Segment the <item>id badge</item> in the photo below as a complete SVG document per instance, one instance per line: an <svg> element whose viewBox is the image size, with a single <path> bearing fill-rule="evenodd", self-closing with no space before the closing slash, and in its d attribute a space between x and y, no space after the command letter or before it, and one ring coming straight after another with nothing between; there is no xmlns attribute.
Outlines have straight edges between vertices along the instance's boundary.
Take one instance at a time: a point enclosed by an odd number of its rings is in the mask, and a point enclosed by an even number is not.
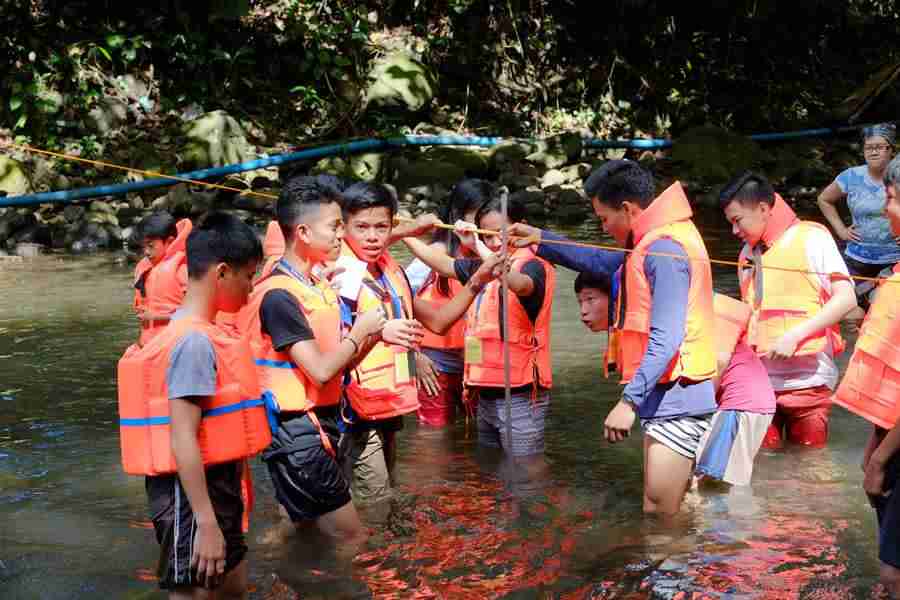
<svg viewBox="0 0 900 600"><path fill-rule="evenodd" d="M394 353L395 384L404 384L410 382L415 376L415 359L413 353L408 351Z"/></svg>
<svg viewBox="0 0 900 600"><path fill-rule="evenodd" d="M464 357L465 363L477 365L481 364L483 360L483 349L482 342L479 338L472 336L466 336L465 341L465 350Z"/></svg>

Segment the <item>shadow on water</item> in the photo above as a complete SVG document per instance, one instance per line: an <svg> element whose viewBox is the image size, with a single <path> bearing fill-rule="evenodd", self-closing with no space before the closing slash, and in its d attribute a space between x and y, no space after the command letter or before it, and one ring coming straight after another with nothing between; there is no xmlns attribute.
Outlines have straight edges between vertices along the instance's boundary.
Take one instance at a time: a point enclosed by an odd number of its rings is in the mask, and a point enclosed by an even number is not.
<svg viewBox="0 0 900 600"><path fill-rule="evenodd" d="M768 452L759 456L752 487L689 493L683 513L671 524L641 515L641 445L637 433L616 448L602 441L602 421L618 398L619 386L599 376L605 335L587 333L579 321L570 272L560 268L554 315L554 392L547 427L547 453L541 461L512 463L476 448L474 426L460 419L449 432L421 429L409 418L400 439L396 495L361 511L372 537L352 563L339 559L310 531L295 532L279 543L270 535L281 522L265 470L254 461L257 498L250 541L253 598L538 598L583 599L792 598L878 598L874 517L861 491L860 461L867 425L838 408L833 412L831 441L827 450ZM115 361L135 335L128 270L104 258L43 259L0 268L0 533L0 587L4 598L162 598L153 581L157 546L147 519L143 481L121 473L116 422ZM739 248L722 221L711 216L700 221L713 256L734 259ZM716 289L734 293L736 286L733 267L715 267ZM597 240L593 221L569 233L584 240Z"/></svg>

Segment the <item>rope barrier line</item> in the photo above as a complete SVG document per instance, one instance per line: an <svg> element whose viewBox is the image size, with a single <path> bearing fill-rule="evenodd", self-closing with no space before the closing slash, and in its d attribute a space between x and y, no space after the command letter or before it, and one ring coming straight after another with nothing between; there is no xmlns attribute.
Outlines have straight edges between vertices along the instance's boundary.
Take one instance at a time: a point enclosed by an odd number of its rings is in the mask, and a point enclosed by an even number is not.
<svg viewBox="0 0 900 600"><path fill-rule="evenodd" d="M631 249L599 244L593 244L571 240L540 239L539 244L568 246L624 253L636 253L635 249ZM657 256L692 262L697 262L736 267L743 266L740 262L732 260L710 258L702 259L686 257L678 254L653 251L642 251L641 254L648 256ZM809 275L830 276L830 273L770 265L763 265L765 269ZM871 281L881 283L886 282L886 278L871 277L855 275L850 275L849 278L864 281ZM501 235L501 231L478 229L474 228L467 231L484 235L496 236ZM451 230L457 229L452 225L439 223L434 225L437 228ZM397 216L394 220L404 222L414 222L415 219ZM527 240L527 237L510 235L510 240ZM752 266L751 262L745 263Z"/></svg>
<svg viewBox="0 0 900 600"><path fill-rule="evenodd" d="M277 195L263 193L250 190L242 190L238 188L183 177L176 175L169 175L141 169L96 160L88 159L78 156L35 148L29 145L17 144L10 142L3 142L1 146L29 152L81 163L139 174L155 178L160 178L210 187L238 193L242 195L252 195L269 199L277 199Z"/></svg>
<svg viewBox="0 0 900 600"><path fill-rule="evenodd" d="M169 175L107 162L83 158L78 156L41 149L28 145L9 142L0 142L0 147L11 148L104 168L108 168L186 183L234 192L240 195L251 195L277 201L278 195L241 189L205 181L187 178L176 175ZM600 244L593 244L569 240L561 240L541 239L540 244L568 246L624 253L634 253L635 249L630 249ZM641 253L647 256L657 256L693 262L707 262L711 264L740 267L741 263L737 261L724 259L695 259L671 253L647 251ZM830 273L768 265L762 268L808 275L830 276ZM887 282L885 278L851 275L849 279L879 283ZM474 228L469 231L483 235L495 236L502 235L501 231ZM451 224L436 223L434 227L453 231L457 228ZM395 221L404 222L415 222L415 219L395 215ZM509 236L509 240L520 240L528 238L519 236Z"/></svg>

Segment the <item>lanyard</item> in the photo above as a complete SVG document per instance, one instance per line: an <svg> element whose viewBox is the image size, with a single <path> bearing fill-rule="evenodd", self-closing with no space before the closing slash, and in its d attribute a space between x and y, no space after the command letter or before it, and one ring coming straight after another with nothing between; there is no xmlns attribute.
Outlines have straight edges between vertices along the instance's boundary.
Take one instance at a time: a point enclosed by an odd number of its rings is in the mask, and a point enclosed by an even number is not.
<svg viewBox="0 0 900 600"><path fill-rule="evenodd" d="M318 286L313 284L306 276L297 270L285 260L283 258L278 261L277 267L295 279L310 290L318 295L326 304L330 304L326 295Z"/></svg>

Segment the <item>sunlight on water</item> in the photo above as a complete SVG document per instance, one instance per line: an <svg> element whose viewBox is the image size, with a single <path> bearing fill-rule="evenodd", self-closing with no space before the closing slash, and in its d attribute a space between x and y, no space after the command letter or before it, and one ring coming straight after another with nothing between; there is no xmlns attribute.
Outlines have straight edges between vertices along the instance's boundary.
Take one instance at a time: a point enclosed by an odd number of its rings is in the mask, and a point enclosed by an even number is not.
<svg viewBox="0 0 900 600"><path fill-rule="evenodd" d="M250 534L252 598L318 598L548 598L575 599L802 598L878 598L874 517L861 490L860 458L868 427L839 408L833 411L831 444L825 451L761 453L751 488L689 494L682 516L667 525L640 515L641 455L639 435L614 448L602 441L602 421L618 397L619 385L601 380L600 362L606 336L587 333L580 322L572 289L573 274L560 268L554 315L554 388L544 460L513 464L476 449L473 425L460 420L450 432L423 431L409 418L402 434L395 497L361 511L373 537L351 565L340 564L308 530L282 538L272 535L280 519L265 469L256 461L257 505ZM130 308L130 269L105 257L72 259L47 258L0 267L0 537L0 581L4 598L157 598L154 576L157 547L148 519L142 479L125 476L120 469L115 394L115 360L136 335ZM735 258L738 246L718 219L703 223L713 256ZM716 268L717 289L734 292L734 271ZM571 234L579 238L597 240L592 219Z"/></svg>

